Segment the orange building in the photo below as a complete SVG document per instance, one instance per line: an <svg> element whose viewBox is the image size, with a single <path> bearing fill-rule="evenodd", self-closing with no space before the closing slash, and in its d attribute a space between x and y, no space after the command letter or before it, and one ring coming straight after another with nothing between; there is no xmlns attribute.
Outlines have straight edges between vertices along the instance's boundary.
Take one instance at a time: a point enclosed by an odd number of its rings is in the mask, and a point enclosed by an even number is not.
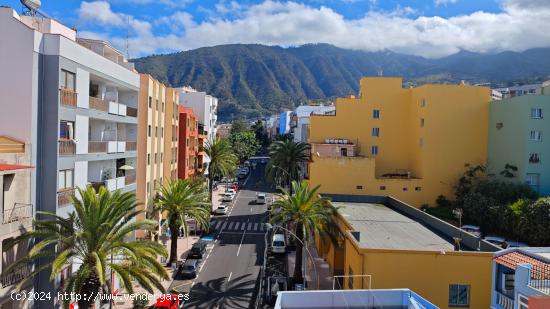
<svg viewBox="0 0 550 309"><path fill-rule="evenodd" d="M191 108L180 106L178 106L179 110L179 138L178 169L178 178L185 179L193 176L197 174L197 156L199 152L198 123L197 118Z"/></svg>

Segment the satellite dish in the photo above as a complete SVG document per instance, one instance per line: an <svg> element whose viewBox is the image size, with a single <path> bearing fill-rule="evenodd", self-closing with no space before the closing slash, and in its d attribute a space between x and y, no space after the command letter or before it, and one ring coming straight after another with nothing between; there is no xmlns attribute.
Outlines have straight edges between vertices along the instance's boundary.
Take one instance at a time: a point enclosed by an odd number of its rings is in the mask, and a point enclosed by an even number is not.
<svg viewBox="0 0 550 309"><path fill-rule="evenodd" d="M36 11L39 9L41 5L41 1L39 0L20 0L22 4L30 10L32 11Z"/></svg>

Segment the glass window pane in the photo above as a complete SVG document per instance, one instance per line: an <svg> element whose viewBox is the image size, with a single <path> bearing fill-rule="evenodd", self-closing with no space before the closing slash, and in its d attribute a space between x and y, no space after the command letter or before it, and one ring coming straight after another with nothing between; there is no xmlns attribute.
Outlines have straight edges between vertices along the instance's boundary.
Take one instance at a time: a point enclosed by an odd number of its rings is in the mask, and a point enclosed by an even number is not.
<svg viewBox="0 0 550 309"><path fill-rule="evenodd" d="M71 187L73 187L73 171L71 170L67 170L66 173L66 186L70 188Z"/></svg>
<svg viewBox="0 0 550 309"><path fill-rule="evenodd" d="M66 187L65 184L65 172L63 171L59 171L58 176L58 189L62 189Z"/></svg>
<svg viewBox="0 0 550 309"><path fill-rule="evenodd" d="M75 86L75 75L72 73L68 72L67 75L67 83L66 87L69 89L74 90Z"/></svg>

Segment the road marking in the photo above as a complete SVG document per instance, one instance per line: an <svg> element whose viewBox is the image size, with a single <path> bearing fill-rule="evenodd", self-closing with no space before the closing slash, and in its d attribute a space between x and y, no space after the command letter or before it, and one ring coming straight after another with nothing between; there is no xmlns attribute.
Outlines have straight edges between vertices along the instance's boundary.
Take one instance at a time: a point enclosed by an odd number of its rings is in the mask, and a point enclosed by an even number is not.
<svg viewBox="0 0 550 309"><path fill-rule="evenodd" d="M228 281L227 279L228 282L231 280L232 272L231 272L228 277Z"/></svg>
<svg viewBox="0 0 550 309"><path fill-rule="evenodd" d="M235 230L237 230L241 222L236 222L235 226Z"/></svg>
<svg viewBox="0 0 550 309"><path fill-rule="evenodd" d="M225 229L226 225L227 225L227 221L225 221L222 226L221 228L222 230Z"/></svg>
<svg viewBox="0 0 550 309"><path fill-rule="evenodd" d="M241 232L237 232L233 231L234 232L229 231L225 231L220 233L221 234L237 235L241 235L242 234ZM248 232L247 235L265 235L265 233L255 232Z"/></svg>
<svg viewBox="0 0 550 309"><path fill-rule="evenodd" d="M216 229L217 231L222 223L220 220L216 225L215 227L215 231Z"/></svg>
<svg viewBox="0 0 550 309"><path fill-rule="evenodd" d="M239 256L240 250L242 246L243 241L246 233L246 231L244 231L242 235L242 236L238 249L236 256ZM244 225L243 223L243 227L244 229Z"/></svg>
<svg viewBox="0 0 550 309"><path fill-rule="evenodd" d="M254 231L257 231L258 225L258 223L254 223Z"/></svg>
<svg viewBox="0 0 550 309"><path fill-rule="evenodd" d="M232 221L232 223L231 221L228 227L228 230L231 230L233 225L234 225L235 222Z"/></svg>
<svg viewBox="0 0 550 309"><path fill-rule="evenodd" d="M248 222L247 230L250 231L252 226L252 225L251 221L249 224Z"/></svg>

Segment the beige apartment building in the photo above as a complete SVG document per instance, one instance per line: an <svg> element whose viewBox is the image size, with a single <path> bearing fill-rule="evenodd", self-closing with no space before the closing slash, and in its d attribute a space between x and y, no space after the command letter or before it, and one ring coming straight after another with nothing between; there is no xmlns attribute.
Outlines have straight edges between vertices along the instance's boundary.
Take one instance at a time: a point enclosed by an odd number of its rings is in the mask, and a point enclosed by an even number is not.
<svg viewBox="0 0 550 309"><path fill-rule="evenodd" d="M137 197L145 209L149 209L157 189L164 183L177 178L177 136L178 114L173 111L177 110L178 94L174 89L167 87L147 74L140 74L140 85L139 104L140 112L138 116L138 162Z"/></svg>
<svg viewBox="0 0 550 309"><path fill-rule="evenodd" d="M30 146L18 140L5 136L0 136L0 187L2 191L0 195L0 247L2 254L0 284L0 308L28 308L25 301L17 301L10 297L17 284L29 275L32 269L30 264L21 265L14 269L6 271L7 267L27 255L27 247L20 244L7 250L7 244L24 231L31 229L34 209L31 200L31 174L34 168L29 165L31 157ZM32 281L28 281L24 290L29 292L32 287Z"/></svg>

